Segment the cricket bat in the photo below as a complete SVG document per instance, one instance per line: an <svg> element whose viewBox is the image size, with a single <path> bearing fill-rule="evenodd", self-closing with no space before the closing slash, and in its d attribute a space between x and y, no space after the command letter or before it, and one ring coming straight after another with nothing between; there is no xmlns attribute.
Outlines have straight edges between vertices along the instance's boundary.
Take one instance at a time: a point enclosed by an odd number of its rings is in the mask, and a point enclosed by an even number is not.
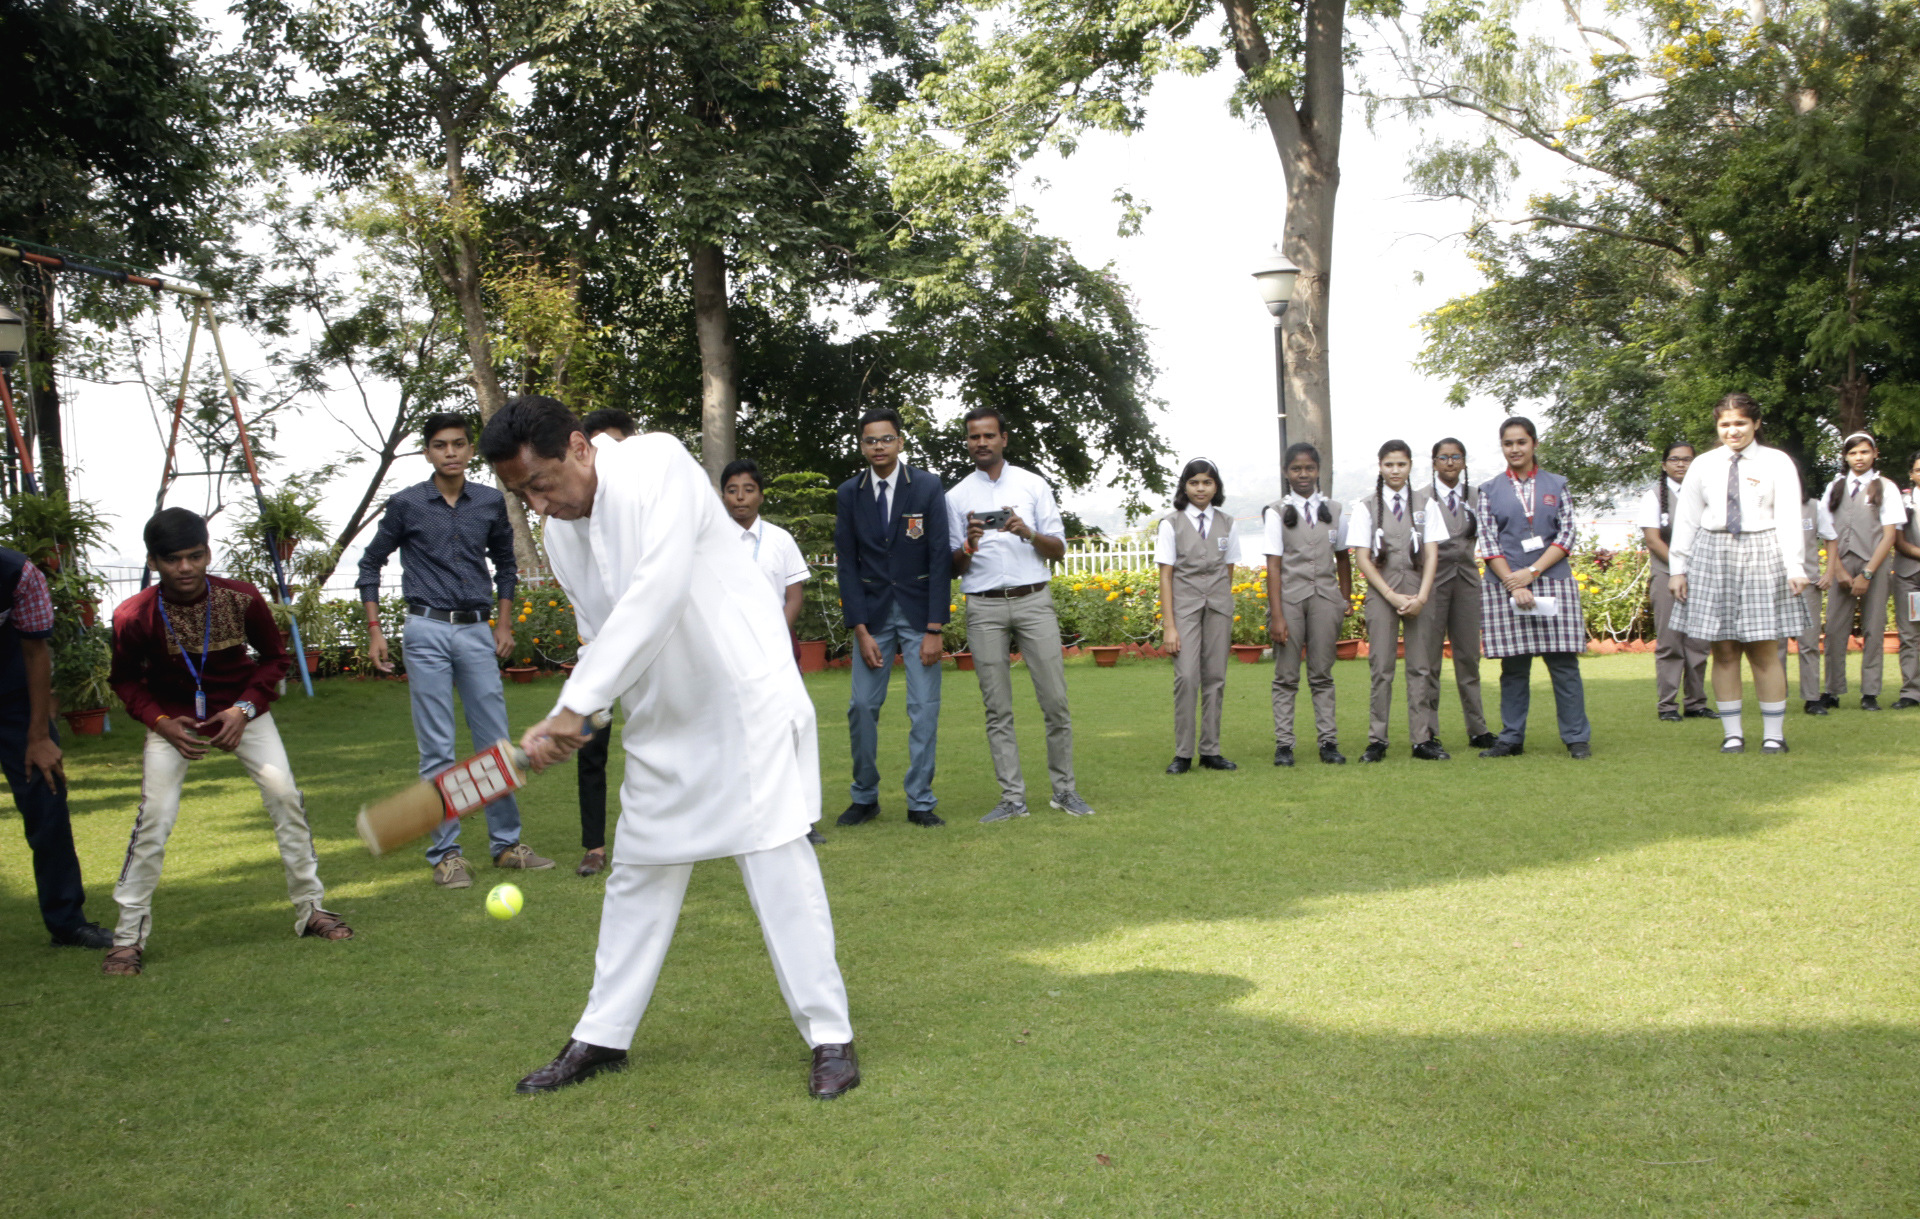
<svg viewBox="0 0 1920 1219"><path fill-rule="evenodd" d="M528 759L521 748L503 739L488 748L407 789L369 805L363 805L356 819L357 832L374 857L428 834L444 821L458 818L525 786L531 777ZM587 720L595 731L611 723L611 712L602 709Z"/></svg>

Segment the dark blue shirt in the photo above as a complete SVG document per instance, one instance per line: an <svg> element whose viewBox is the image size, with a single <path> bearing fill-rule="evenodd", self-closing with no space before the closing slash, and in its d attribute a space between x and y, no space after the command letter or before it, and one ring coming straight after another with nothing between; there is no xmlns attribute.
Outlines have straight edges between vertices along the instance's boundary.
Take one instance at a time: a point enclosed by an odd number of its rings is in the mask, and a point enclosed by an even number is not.
<svg viewBox="0 0 1920 1219"><path fill-rule="evenodd" d="M410 604L445 610L490 610L496 599L511 599L517 583L517 566L503 492L468 480L459 498L450 506L431 480L399 490L389 498L373 541L363 550L357 584L363 601L378 601L380 573L389 555L399 547L403 562L402 591ZM494 576L489 580L487 560L491 558Z"/></svg>

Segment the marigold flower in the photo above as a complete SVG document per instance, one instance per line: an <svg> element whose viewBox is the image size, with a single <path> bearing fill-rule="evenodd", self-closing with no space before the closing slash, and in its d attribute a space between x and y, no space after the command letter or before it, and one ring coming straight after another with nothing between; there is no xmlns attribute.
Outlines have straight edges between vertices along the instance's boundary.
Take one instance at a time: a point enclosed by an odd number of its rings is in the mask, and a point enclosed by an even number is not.
<svg viewBox="0 0 1920 1219"><path fill-rule="evenodd" d="M550 607L556 607L558 604L556 600L549 600L548 605Z"/></svg>

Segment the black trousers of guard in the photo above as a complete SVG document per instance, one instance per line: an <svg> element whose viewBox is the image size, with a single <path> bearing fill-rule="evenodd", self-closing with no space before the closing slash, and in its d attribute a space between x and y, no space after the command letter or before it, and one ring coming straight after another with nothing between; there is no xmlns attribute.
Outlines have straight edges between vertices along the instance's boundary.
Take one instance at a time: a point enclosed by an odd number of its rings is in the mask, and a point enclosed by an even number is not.
<svg viewBox="0 0 1920 1219"><path fill-rule="evenodd" d="M38 770L29 778L25 761L29 718L24 707L0 710L0 765L23 821L26 839L31 852L40 909L47 930L56 937L69 936L85 924L82 878L73 839L66 792L54 788ZM57 728L48 726L56 744L59 740Z"/></svg>

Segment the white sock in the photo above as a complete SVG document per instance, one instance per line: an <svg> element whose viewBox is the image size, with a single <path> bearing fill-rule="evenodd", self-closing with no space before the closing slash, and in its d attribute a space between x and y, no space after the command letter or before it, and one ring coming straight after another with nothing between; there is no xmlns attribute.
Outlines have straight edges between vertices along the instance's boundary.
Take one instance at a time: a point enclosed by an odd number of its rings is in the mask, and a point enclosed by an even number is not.
<svg viewBox="0 0 1920 1219"><path fill-rule="evenodd" d="M1763 741L1784 741L1784 723L1786 700L1772 702L1761 701L1759 705L1763 718Z"/></svg>
<svg viewBox="0 0 1920 1219"><path fill-rule="evenodd" d="M1724 739L1743 739L1742 722L1742 709L1743 705L1741 699L1731 701L1716 701L1716 709L1722 723Z"/></svg>

